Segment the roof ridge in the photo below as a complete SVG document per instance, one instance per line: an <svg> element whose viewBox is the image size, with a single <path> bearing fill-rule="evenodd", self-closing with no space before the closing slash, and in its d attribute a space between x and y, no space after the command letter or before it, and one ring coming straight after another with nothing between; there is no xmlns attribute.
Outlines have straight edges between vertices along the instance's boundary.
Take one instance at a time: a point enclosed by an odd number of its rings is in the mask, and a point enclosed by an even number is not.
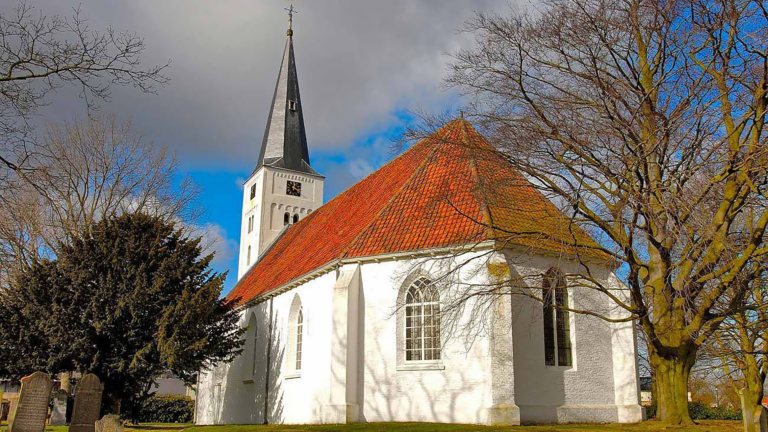
<svg viewBox="0 0 768 432"><path fill-rule="evenodd" d="M405 182L404 181L397 192L392 194L385 205L380 208L376 215L365 228L361 230L342 252L339 258L346 258L350 251L355 248L362 237L369 232L385 211L389 209L392 204L403 192L411 183L416 175L425 169L427 162L430 158L437 150L437 145L427 153ZM447 124L437 131L421 140L407 151L410 151L422 145L426 145L428 140L432 139L434 135L439 133L449 125ZM408 152L404 152L400 155L402 155Z"/></svg>
<svg viewBox="0 0 768 432"><path fill-rule="evenodd" d="M467 147L467 152L471 172L476 184L479 189L478 192L480 196L475 198L478 200L478 204L483 215L483 219L482 223L485 224L486 233L486 237L491 239L495 238L493 226L493 217L484 192L483 181L482 176L479 175L476 159L470 150L469 152L469 132L467 128L468 122L462 118L462 141Z"/></svg>

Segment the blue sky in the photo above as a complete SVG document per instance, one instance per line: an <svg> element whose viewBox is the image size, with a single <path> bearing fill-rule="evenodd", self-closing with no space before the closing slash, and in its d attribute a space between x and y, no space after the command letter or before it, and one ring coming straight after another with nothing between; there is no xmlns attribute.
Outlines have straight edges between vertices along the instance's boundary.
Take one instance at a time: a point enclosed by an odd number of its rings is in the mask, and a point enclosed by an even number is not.
<svg viewBox="0 0 768 432"><path fill-rule="evenodd" d="M190 175L202 188L201 203L205 208L206 241L217 254L216 271L231 271L224 292L235 284L241 208L241 182L250 174L256 162L285 42L288 0L60 0L26 0L39 14L70 16L78 6L90 29L134 32L142 36L147 46L141 61L146 66L173 62L166 73L171 82L153 95L115 86L110 100L101 104L100 111L126 121L156 146L166 149L179 160L183 175ZM391 141L410 120L409 109L436 113L461 104L458 96L440 86L452 51L472 45L474 36L456 31L476 11L509 12L510 4L505 0L395 0L379 1L325 0L319 1L295 0L294 45L312 166L326 177L324 200L329 200L392 158ZM77 87L66 87L55 93L38 115L40 122L76 121L86 116L85 104L78 97ZM11 13L16 1L0 2L0 13Z"/></svg>

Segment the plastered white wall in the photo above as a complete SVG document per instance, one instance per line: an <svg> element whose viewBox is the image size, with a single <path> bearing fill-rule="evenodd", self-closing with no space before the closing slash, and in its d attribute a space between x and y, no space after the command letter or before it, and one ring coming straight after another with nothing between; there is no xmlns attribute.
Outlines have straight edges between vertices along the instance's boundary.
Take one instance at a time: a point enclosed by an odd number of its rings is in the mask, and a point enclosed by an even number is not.
<svg viewBox="0 0 768 432"><path fill-rule="evenodd" d="M398 328L396 307L399 292L412 262L407 260L360 264L356 306L341 302L333 296L338 272L332 271L274 298L270 377L267 382L266 356L269 302L262 303L242 313L242 325L247 326L252 313L257 323L255 352L247 351L230 365L222 365L201 376L198 396L197 423L264 423L264 387L269 387L269 405L265 413L269 423L320 423L330 418L340 418L328 408L343 403L357 405L354 417L361 421L419 421L482 424L492 422L494 410L505 407L500 417L527 423L640 421L634 339L631 325L613 325L594 317L574 314L570 315L574 366L567 368L545 366L541 302L514 295L504 308L512 333L492 349L491 336L481 333L470 346L457 336L446 340L440 364L423 370L413 370L398 360ZM293 372L291 349L287 347L290 309L296 295L300 298L304 312L303 365L300 375ZM502 258L513 274L540 274L557 264L567 273L579 270L574 264L543 257L520 257L506 253ZM334 301L347 307L346 315L357 320L357 354L349 352L347 348L333 350L333 325L339 326L343 317L334 312ZM569 294L570 306L613 313L608 297L591 290L574 289ZM345 353L344 361L356 370L348 372L344 381L357 387L332 397L332 366L333 353ZM597 268L592 273L614 285L618 282L609 270ZM482 283L487 275L467 274L464 281ZM256 371L250 374L255 356Z"/></svg>
<svg viewBox="0 0 768 432"><path fill-rule="evenodd" d="M519 408L522 423L588 422L615 422L628 419L619 417L614 373L623 373L618 377L624 384L637 383L636 370L625 366L614 367L614 357L620 355L622 362L635 356L634 345L615 346L614 342L626 339L628 335L622 334L618 339L613 325L604 320L583 314L570 313L571 335L573 350L573 367L546 366L544 360L543 314L541 302L522 296L513 296L512 312L514 348L515 400ZM540 274L555 266L559 266L565 273L580 273L585 270L575 263L553 258L524 256L509 251L506 255L513 277ZM608 297L592 289L576 288L569 290L569 303L571 308L595 311L610 317L615 313L616 307ZM596 266L590 270L594 277L610 285L614 277L610 271ZM621 394L619 400L630 401L631 397ZM534 289L530 292L540 295L540 291Z"/></svg>
<svg viewBox="0 0 768 432"><path fill-rule="evenodd" d="M361 420L370 422L387 421L409 421L463 423L485 423L487 409L491 404L489 391L490 379L490 361L487 338L481 338L467 351L459 340L448 340L442 355L443 369L431 370L398 370L397 359L397 326L395 314L398 294L402 280L402 271L410 266L410 262L386 262L361 266L364 310L362 314L364 343L360 348L363 352L363 383Z"/></svg>
<svg viewBox="0 0 768 432"><path fill-rule="evenodd" d="M267 367L269 363L269 403L266 411L268 423L319 423L328 397L328 383L330 379L330 309L326 306L330 304L335 275L331 272L274 298L272 306L271 363L267 362L267 345L269 330L269 301L257 305L241 313L241 326L247 326L250 313L255 313L258 318L258 332L256 348L256 370L249 382L247 373L252 363L252 353L245 351L229 365L221 365L200 375L198 394L196 424L264 424L264 404ZM296 373L286 345L289 325L288 318L291 305L297 294L301 300L304 316L302 371ZM216 394L220 394L221 402L215 400Z"/></svg>

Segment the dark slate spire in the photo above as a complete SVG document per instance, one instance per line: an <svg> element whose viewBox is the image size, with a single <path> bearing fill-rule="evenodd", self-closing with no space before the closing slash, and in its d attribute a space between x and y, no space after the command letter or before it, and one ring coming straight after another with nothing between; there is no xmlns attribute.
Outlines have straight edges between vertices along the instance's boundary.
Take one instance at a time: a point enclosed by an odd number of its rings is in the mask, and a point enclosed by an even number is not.
<svg viewBox="0 0 768 432"><path fill-rule="evenodd" d="M283 58L272 102L256 170L264 166L277 167L312 174L317 174L310 165L305 128L293 47L293 30L289 27ZM291 10L291 21L293 11Z"/></svg>

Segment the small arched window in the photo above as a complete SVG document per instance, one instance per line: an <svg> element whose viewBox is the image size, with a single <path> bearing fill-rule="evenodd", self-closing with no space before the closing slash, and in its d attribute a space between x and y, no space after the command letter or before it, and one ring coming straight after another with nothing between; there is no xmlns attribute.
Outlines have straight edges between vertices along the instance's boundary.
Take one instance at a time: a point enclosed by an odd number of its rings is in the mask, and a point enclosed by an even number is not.
<svg viewBox="0 0 768 432"><path fill-rule="evenodd" d="M293 217L293 222L294 224L298 222L299 220L299 216L298 214L294 214Z"/></svg>
<svg viewBox="0 0 768 432"><path fill-rule="evenodd" d="M257 329L257 324L256 315L252 313L249 319L244 337L245 337L245 341L242 354L243 358L242 364L243 368L243 380L249 382L253 382L256 368L256 359Z"/></svg>
<svg viewBox="0 0 768 432"><path fill-rule="evenodd" d="M432 361L439 360L441 352L440 333L440 317L439 294L428 278L420 277L411 284L406 294L405 303L405 361Z"/></svg>
<svg viewBox="0 0 768 432"><path fill-rule="evenodd" d="M296 326L296 351L295 370L301 370L302 354L303 325L303 310L299 309Z"/></svg>
<svg viewBox="0 0 768 432"><path fill-rule="evenodd" d="M250 265L251 259L251 246L248 246L247 251L247 265Z"/></svg>
<svg viewBox="0 0 768 432"><path fill-rule="evenodd" d="M284 215L284 226L287 226L290 222L290 215L287 211Z"/></svg>
<svg viewBox="0 0 768 432"><path fill-rule="evenodd" d="M545 365L550 366L559 366L568 367L572 366L572 352L569 311L562 309L568 307L568 297L567 284L564 276L558 269L552 268L544 275L543 284L543 309L545 356Z"/></svg>
<svg viewBox="0 0 768 432"><path fill-rule="evenodd" d="M297 374L300 373L302 366L303 348L303 343L306 324L306 318L300 298L296 295L291 305L289 313L289 326L288 349L287 361L288 369Z"/></svg>

